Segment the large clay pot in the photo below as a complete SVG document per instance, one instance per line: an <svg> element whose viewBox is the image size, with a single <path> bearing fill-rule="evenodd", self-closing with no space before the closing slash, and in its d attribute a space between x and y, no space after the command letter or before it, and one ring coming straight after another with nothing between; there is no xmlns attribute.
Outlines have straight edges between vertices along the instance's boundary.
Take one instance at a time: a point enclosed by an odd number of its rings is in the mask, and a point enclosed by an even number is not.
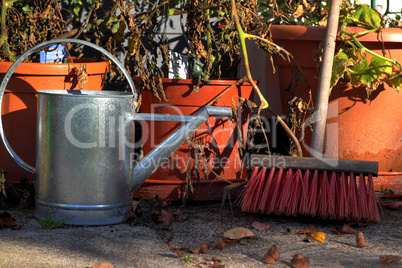
<svg viewBox="0 0 402 268"><path fill-rule="evenodd" d="M402 189L402 108L402 95L386 85L382 86L368 97L364 87L354 88L339 84L332 91L329 102L326 136L325 157L343 159L367 160L378 161L380 174L374 182L377 190L384 187ZM272 34L275 42L293 54L306 76L311 87L314 101L315 101L318 85L317 66L314 60L315 53L325 36L325 27L285 26L272 26ZM383 48L386 56L402 63L402 29L394 28L387 28L381 34L373 33L362 36L357 39L367 47L382 56ZM286 105L289 95L286 90L292 78L290 68L288 63L278 58L275 62L278 66L278 70L283 107L287 107ZM308 151L310 143L308 139L304 145L305 151ZM348 28L349 31L362 31L362 28ZM367 54L367 60L371 58L371 54ZM308 97L306 90L304 97Z"/></svg>
<svg viewBox="0 0 402 268"><path fill-rule="evenodd" d="M72 89L101 90L103 87L105 75L109 67L108 62L97 62L93 59L86 59L82 58L69 63L58 64L46 63L23 63L19 65L10 80L5 91L2 110L1 112L5 134L8 138L11 146L22 159L32 166L35 166L37 95L37 90L60 89ZM2 142L0 145L0 168L7 172L6 178L10 183L17 182L26 175L28 181L33 182L33 175L19 167L6 150ZM89 81L82 86L78 80L77 71L85 63ZM12 62L0 62L0 82L12 64Z"/></svg>
<svg viewBox="0 0 402 268"><path fill-rule="evenodd" d="M241 181L245 179L242 166L242 160L239 155L238 131L242 130L242 135L246 134L249 110L245 109L239 116L239 125L230 119L226 118L212 118L199 128L193 137L188 140L173 153L152 176L148 178L142 186L134 192L134 197L141 198L154 198L156 194L167 200L181 200L187 185L187 176L191 179L194 190L193 194L189 193L188 197L193 200L217 200L222 199L223 187L227 185L220 177L233 182ZM228 80L213 80L211 85L205 84L201 85L198 93L192 91L195 86L192 80L184 79L178 80L164 79L163 83L166 99L170 102L160 102L148 91L143 91L142 98L141 113L157 113L191 115L205 105L226 88L236 82ZM175 122L147 121L143 123L142 135L144 154L148 153L154 146L163 140L182 123ZM252 88L250 84L244 84L234 87L224 94L214 105L228 107L232 107L232 100L239 106L239 100L238 96L250 100L252 96ZM196 148L204 149L205 156L198 168L194 167ZM199 177L197 177L196 170L198 170ZM188 168L189 160L191 168Z"/></svg>

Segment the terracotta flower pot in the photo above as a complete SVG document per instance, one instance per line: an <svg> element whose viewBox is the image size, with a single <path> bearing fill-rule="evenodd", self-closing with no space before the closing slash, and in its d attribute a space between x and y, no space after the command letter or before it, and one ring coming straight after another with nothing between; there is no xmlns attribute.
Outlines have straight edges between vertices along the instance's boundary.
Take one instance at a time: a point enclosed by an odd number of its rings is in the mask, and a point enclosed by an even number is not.
<svg viewBox="0 0 402 268"><path fill-rule="evenodd" d="M36 92L39 90L56 89L78 89L93 90L101 90L103 87L105 75L108 70L109 66L107 62L96 62L92 59L85 59L81 58L73 63L57 64L33 63L23 63L19 65L10 80L5 91L2 110L1 112L5 134L11 146L22 159L32 166L35 166L36 130L37 96ZM0 145L0 168L7 172L6 179L10 182L18 182L24 175L31 183L33 180L33 175L27 171L18 166L5 149L3 142ZM79 69L82 64L86 64L88 77L88 82L82 86L78 80L75 67ZM0 62L0 81L1 81L13 62Z"/></svg>
<svg viewBox="0 0 402 268"><path fill-rule="evenodd" d="M194 136L197 142L189 139L175 151L171 157L163 163L161 167L149 178L145 182L139 189L134 192L134 196L140 198L153 198L157 194L167 200L181 200L187 183L187 176L191 177L195 195L189 195L192 200L217 200L222 199L223 187L229 184L218 178L221 177L234 182L244 180L242 165L242 160L239 155L239 146L237 125L230 118L211 118L197 130ZM192 92L195 86L192 80L184 79L179 80L163 79L163 85L168 102L160 102L152 96L151 91L143 91L141 112L148 113L157 113L191 115L198 110L235 81L221 80L213 80L212 85L202 84L198 93ZM182 123L175 122L148 121L143 123L143 142L144 154L148 153L155 145L159 143ZM250 99L252 95L252 87L248 83L231 89L222 96L214 105L219 106L232 107L232 97L237 106L240 99L234 96ZM245 136L249 112L246 108L239 117L241 122L239 126ZM205 158L201 159L198 168L194 166L196 152L193 148L197 146L205 152ZM194 147L190 147L189 142L193 142ZM188 168L189 160L191 168ZM196 173L198 169L198 178Z"/></svg>
<svg viewBox="0 0 402 268"><path fill-rule="evenodd" d="M326 145L325 157L343 159L367 160L378 161L380 173L375 182L376 189L383 187L402 189L402 108L402 95L386 85L380 87L367 98L365 87L353 88L339 83L332 91L330 98L328 111ZM315 101L318 85L317 66L314 60L315 53L325 36L325 27L285 26L274 25L272 29L274 42L288 50L296 59L306 76L311 87L314 101ZM385 55L402 63L402 29L394 28L387 28L381 34L373 33L362 36L358 38L366 47L381 55L384 51ZM290 95L286 90L292 78L288 63L278 58L275 62L278 66L278 70L283 107L287 107L287 101ZM306 140L305 149L308 153L310 140ZM349 31L362 31L362 28L348 28ZM366 57L370 61L371 55L367 53ZM304 98L309 97L305 91Z"/></svg>

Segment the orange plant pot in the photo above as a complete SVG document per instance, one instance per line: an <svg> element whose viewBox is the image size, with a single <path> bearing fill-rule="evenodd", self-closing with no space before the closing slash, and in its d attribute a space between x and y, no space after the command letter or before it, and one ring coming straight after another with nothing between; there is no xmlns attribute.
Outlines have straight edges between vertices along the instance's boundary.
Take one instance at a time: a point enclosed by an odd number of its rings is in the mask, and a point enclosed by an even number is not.
<svg viewBox="0 0 402 268"><path fill-rule="evenodd" d="M246 108L239 115L239 124L227 118L211 118L196 131L192 138L183 143L141 187L134 192L134 198L153 198L157 194L167 200L181 200L187 185L187 177L190 176L194 190L193 194L189 193L189 197L193 200L217 200L222 199L223 187L229 184L220 178L221 177L233 182L244 181L245 177L242 166L242 160L239 155L238 131L242 131L243 137L247 134L249 112ZM223 80L213 80L211 85L205 84L201 85L198 93L192 92L195 86L192 80L186 79L177 80L163 79L163 85L168 102L160 102L152 96L151 91L143 91L142 98L141 112L148 113L155 113L191 115L205 105L221 92L237 81ZM176 122L147 121L143 123L142 135L144 155L151 150L177 128L182 123ZM232 100L239 106L239 97L251 99L253 94L251 85L247 83L240 86L234 87L224 94L214 105L228 107L232 107ZM205 156L201 159L198 167L194 167L197 151L194 146L204 150Z"/></svg>
<svg viewBox="0 0 402 268"><path fill-rule="evenodd" d="M18 66L10 80L5 91L3 99L3 104L1 113L5 134L12 148L14 149L18 156L32 166L35 166L36 140L37 90L59 89L72 90L72 89L101 90L103 87L105 76L109 69L109 62L97 62L93 59L86 59L82 58L73 62L62 64L28 63L22 63ZM32 174L18 166L8 153L2 142L0 145L0 168L7 172L6 177L7 181L12 183L19 182L20 179L25 176L29 182L33 182L33 174ZM77 76L77 71L85 63L88 76L88 82L81 86ZM0 62L0 81L2 81L5 74L13 63L11 62Z"/></svg>
<svg viewBox="0 0 402 268"><path fill-rule="evenodd" d="M402 108L402 95L386 85L380 87L368 98L364 87L354 88L339 83L332 91L329 102L325 151L325 157L332 158L378 161L380 174L374 182L377 190L386 187L402 190ZM326 27L286 26L275 25L271 28L274 41L292 54L304 72L311 87L313 99L315 101L318 85L317 65L314 60L315 54L325 36ZM358 38L363 45L381 55L384 51L386 57L402 62L402 29L396 28L388 28L379 34L375 33L367 34ZM290 95L286 90L292 78L291 70L288 63L279 58L274 62L278 65L279 81L283 107L287 109L287 101ZM306 139L304 146L305 152L309 152L310 140ZM362 28L352 27L348 31L362 31ZM308 92L304 92L304 100L308 98ZM369 61L372 56L367 53L366 56Z"/></svg>

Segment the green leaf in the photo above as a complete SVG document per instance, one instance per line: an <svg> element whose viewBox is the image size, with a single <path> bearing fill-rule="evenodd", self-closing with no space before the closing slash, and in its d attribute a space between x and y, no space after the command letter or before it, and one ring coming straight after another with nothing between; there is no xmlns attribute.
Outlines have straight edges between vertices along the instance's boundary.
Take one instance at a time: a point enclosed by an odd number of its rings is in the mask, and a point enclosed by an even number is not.
<svg viewBox="0 0 402 268"><path fill-rule="evenodd" d="M369 7L366 5L361 5L363 6L358 7L354 14L354 16L358 21L359 19L364 12L366 12L366 11Z"/></svg>
<svg viewBox="0 0 402 268"><path fill-rule="evenodd" d="M356 86L359 85L366 85L367 90L370 92L376 89L392 72L392 68L391 64L387 61L378 57L373 57L369 66L358 66L354 71L356 72L352 76L352 80L353 80L352 84Z"/></svg>
<svg viewBox="0 0 402 268"><path fill-rule="evenodd" d="M113 33L117 33L119 29L119 24L117 24L119 23L115 24L112 31Z"/></svg>
<svg viewBox="0 0 402 268"><path fill-rule="evenodd" d="M26 12L27 13L31 11L31 7L27 5L22 8L23 12Z"/></svg>
<svg viewBox="0 0 402 268"><path fill-rule="evenodd" d="M367 61L361 61L360 63L356 62L354 62L354 65L350 68L348 69L349 73L348 74L350 77L350 82L352 86L356 87L360 85L365 83L365 78L363 77L365 73L365 72L368 68L368 64Z"/></svg>
<svg viewBox="0 0 402 268"><path fill-rule="evenodd" d="M367 5L365 4L358 8L354 14L354 18L356 21L364 26L369 29L380 29L384 27L385 26L385 22L380 13L376 10L371 8Z"/></svg>
<svg viewBox="0 0 402 268"><path fill-rule="evenodd" d="M387 76L392 73L392 68L391 64L387 61L381 58L377 57L373 57L370 64L370 68L372 68L377 78L379 79L384 78L381 76Z"/></svg>
<svg viewBox="0 0 402 268"><path fill-rule="evenodd" d="M72 12L76 20L77 20L81 19L79 17L79 13L81 9L81 5L76 3L74 3L73 5L72 3L71 9L72 7Z"/></svg>

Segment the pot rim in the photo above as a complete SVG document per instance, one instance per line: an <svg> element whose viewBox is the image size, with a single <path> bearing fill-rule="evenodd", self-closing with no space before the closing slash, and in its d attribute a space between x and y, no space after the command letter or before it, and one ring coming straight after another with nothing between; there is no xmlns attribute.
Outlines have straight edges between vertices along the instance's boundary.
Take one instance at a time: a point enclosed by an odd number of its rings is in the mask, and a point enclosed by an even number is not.
<svg viewBox="0 0 402 268"><path fill-rule="evenodd" d="M81 58L77 60L73 60L73 63L25 63L27 62L20 63L16 70L15 69L14 75L45 75L49 76L56 75L71 75L74 67L79 69L82 64L85 64L88 75L100 74L104 74L109 71L109 65L108 61L97 61L92 58ZM4 61L0 61L0 74L5 74L14 62Z"/></svg>
<svg viewBox="0 0 402 268"><path fill-rule="evenodd" d="M272 25L271 28L273 39L298 40L310 40L321 41L325 38L326 30L326 26L314 26L292 25ZM402 43L402 28L384 28L380 33L375 32L369 33L358 37L358 41L373 42L377 42L381 41L388 42L393 42ZM359 27L346 27L346 30L353 32L361 32L366 31L366 29ZM339 34L339 28L338 31Z"/></svg>
<svg viewBox="0 0 402 268"><path fill-rule="evenodd" d="M239 80L225 79L220 79L208 78L211 82L211 84L209 84L205 81L201 81L200 86L205 85L212 85L226 86L230 86L237 82ZM194 79L181 79L163 78L162 81L165 84L173 84L190 85L194 85L196 80ZM140 76L136 75L132 78L138 82L140 81ZM238 85L252 85L248 82L243 82ZM260 81L255 80L254 83L258 85Z"/></svg>

